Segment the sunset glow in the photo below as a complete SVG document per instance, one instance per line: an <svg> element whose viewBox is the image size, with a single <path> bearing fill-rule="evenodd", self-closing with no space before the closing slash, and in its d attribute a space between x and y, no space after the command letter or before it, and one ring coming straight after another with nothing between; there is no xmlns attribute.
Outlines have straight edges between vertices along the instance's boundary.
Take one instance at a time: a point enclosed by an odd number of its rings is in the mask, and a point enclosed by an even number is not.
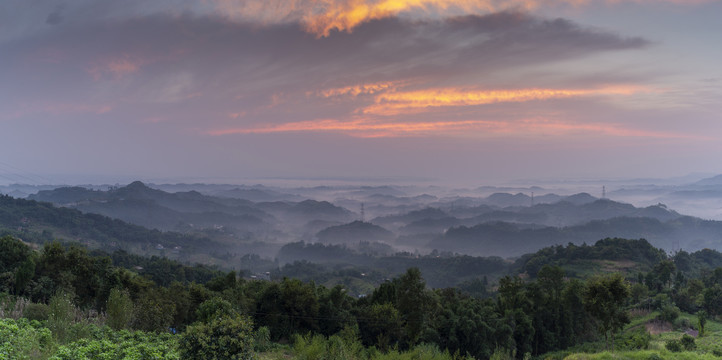
<svg viewBox="0 0 722 360"><path fill-rule="evenodd" d="M161 173L203 177L335 175L448 177L474 183L482 175L506 179L527 176L525 168L538 166L540 176L644 175L707 171L716 166L722 135L722 72L719 67L722 2L699 0L221 0L172 2L78 0L66 2L7 0L0 15L0 153L6 156L0 161L41 173ZM446 172L433 171L436 165L445 165Z"/></svg>
<svg viewBox="0 0 722 360"><path fill-rule="evenodd" d="M434 89L408 92L386 93L376 96L376 104L363 109L364 114L393 115L405 112L418 112L431 108L447 106L471 106L505 102L518 102L564 98L582 96L611 95L628 95L635 92L635 88L625 87L616 87L590 90L536 89L506 90L472 91L464 91L456 89Z"/></svg>
<svg viewBox="0 0 722 360"><path fill-rule="evenodd" d="M333 31L350 32L362 23L395 16L406 13L439 14L449 16L464 14L484 14L512 10L534 10L544 7L566 7L577 8L598 3L615 4L627 2L636 3L671 3L679 5L695 5L715 1L713 0L548 0L297 0L293 1L279 0L253 1L215 0L216 5L221 13L232 18L259 19L264 23L283 22L298 20L303 24L305 30L320 37L328 37Z"/></svg>
<svg viewBox="0 0 722 360"><path fill-rule="evenodd" d="M329 119L288 123L271 127L259 128L237 128L209 131L208 135L219 136L238 134L262 134L302 132L336 132L359 138L382 137L428 136L454 136L475 134L480 137L499 136L562 136L572 134L589 134L622 137L673 139L688 138L683 135L626 128L617 124L579 124L542 119L526 119L514 122L476 120L456 121L416 122L387 122L361 119L349 121L341 121ZM698 140L713 140L699 136Z"/></svg>

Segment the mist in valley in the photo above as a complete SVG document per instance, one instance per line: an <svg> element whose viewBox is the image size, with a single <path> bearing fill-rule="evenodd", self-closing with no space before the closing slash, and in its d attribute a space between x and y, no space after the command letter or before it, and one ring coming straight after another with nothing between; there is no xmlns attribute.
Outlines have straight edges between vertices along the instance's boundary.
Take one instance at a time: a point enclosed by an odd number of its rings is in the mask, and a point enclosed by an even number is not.
<svg viewBox="0 0 722 360"><path fill-rule="evenodd" d="M299 261L337 265L374 266L375 259L397 256L411 257L467 255L477 257L496 257L512 259L548 246L572 244L592 244L598 240L611 237L647 239L652 245L673 252L681 250L694 251L705 248L722 249L722 226L719 197L722 192L720 176L697 179L683 184L688 178L650 184L649 180L609 181L586 181L544 182L540 185L520 184L456 188L423 184L411 185L368 185L346 184L303 186L284 185L174 184L158 184L136 181L126 185L35 186L15 184L0 187L5 194L79 210L84 213L99 214L157 231L182 234L202 239L205 243L193 250L170 244L125 244L120 241L97 245L107 251L120 249L143 254L166 256L190 263L207 263L225 268L246 270L250 273L260 273ZM66 236L67 241L84 241Z"/></svg>

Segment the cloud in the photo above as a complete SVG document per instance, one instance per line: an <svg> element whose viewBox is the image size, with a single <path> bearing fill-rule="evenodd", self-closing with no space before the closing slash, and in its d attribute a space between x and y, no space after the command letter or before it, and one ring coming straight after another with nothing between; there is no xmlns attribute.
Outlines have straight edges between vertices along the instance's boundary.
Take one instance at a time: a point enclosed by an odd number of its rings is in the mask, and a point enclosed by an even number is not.
<svg viewBox="0 0 722 360"><path fill-rule="evenodd" d="M100 80L104 74L111 74L114 78L119 79L126 75L136 72L147 62L141 59L134 58L127 54L123 54L116 57L98 60L93 63L87 70L90 75L96 80Z"/></svg>
<svg viewBox="0 0 722 360"><path fill-rule="evenodd" d="M629 95L641 90L633 87L611 87L596 89L537 89L497 90L468 90L451 88L429 89L406 92L396 92L384 93L376 96L374 104L362 109L364 114L389 115L396 115L404 113L416 113L439 107L472 106L508 102L519 102L587 96L612 95Z"/></svg>
<svg viewBox="0 0 722 360"><path fill-rule="evenodd" d="M338 88L331 88L318 91L316 95L324 98L328 98L344 96L356 97L360 95L368 95L373 94L391 89L394 89L400 85L399 82L380 82L376 83L370 83L359 84Z"/></svg>
<svg viewBox="0 0 722 360"><path fill-rule="evenodd" d="M381 137L432 136L473 136L484 137L507 136L530 136L534 137L545 136L563 136L573 134L586 134L596 136L603 135L607 136L667 139L690 139L690 136L674 133L630 128L620 124L584 123L567 122L540 118L531 118L512 121L480 120L445 121L418 121L412 122L359 119L348 121L343 121L332 119L326 119L296 122L264 127L246 128L231 128L207 131L207 135L218 136L245 134L261 134L307 132L335 132L354 137L369 138Z"/></svg>
<svg viewBox="0 0 722 360"><path fill-rule="evenodd" d="M293 22L302 24L305 30L320 37L330 36L334 31L343 32L350 32L362 24L375 20L406 15L418 18L441 17L464 15L481 15L512 10L532 11L541 8L572 6L577 8L590 4L600 2L611 3L638 2L636 3L655 2L650 0L604 0L600 1L588 0L292 0L216 0L214 3L220 13L230 18L246 21L257 21L263 24L272 24ZM715 0L662 0L662 1L681 5L706 3Z"/></svg>
<svg viewBox="0 0 722 360"><path fill-rule="evenodd" d="M496 74L562 61L576 60L611 51L644 49L649 41L638 37L626 37L595 28L588 28L564 19L546 19L516 10L497 13L419 20L397 17L382 18L357 24L353 32L339 32L327 37L315 37L294 23L259 26L251 22L228 21L218 16L173 15L158 14L86 24L72 22L69 14L63 24L46 33L3 47L12 51L0 52L0 59L14 65L0 70L0 74L16 84L7 108L39 98L54 99L58 102L112 104L113 119L149 119L138 123L197 133L225 134L273 134L316 131L348 134L357 137L427 136L442 135L467 136L472 133L503 135L534 127L514 127L532 111L495 118L481 105L533 102L530 100L573 99L598 95L619 95L621 91L589 81L569 88L563 84L535 84L529 79L490 81ZM46 52L52 54L52 62L31 60ZM81 113L88 118L104 112L88 110ZM58 116L70 114L57 111L51 113Z"/></svg>
<svg viewBox="0 0 722 360"><path fill-rule="evenodd" d="M398 86L417 86L423 88L476 86L490 74L515 68L574 59L608 51L643 48L649 44L643 38L625 37L595 29L588 29L566 20L557 19L549 20L518 12L504 12L480 16L467 16L421 21L387 18L359 25L354 32L320 39L308 35L294 25L271 25L260 28L250 23L229 22L217 17L150 15L131 19L87 24L65 23L52 31L4 46L0 52L0 61L11 65L0 70L0 75L17 85L12 95L16 98L65 95L67 102L103 96L133 102L142 101L141 96L166 102L181 101L191 94L202 93L214 102L207 105L227 107L229 112L252 111L252 107L279 93L283 93L283 103L272 108L281 110L284 104L295 107L294 113L301 116L308 109L308 118L324 117L316 103L308 103L308 93L339 99L373 95ZM52 54L52 62L37 60L45 54ZM325 114L335 118L339 114Z"/></svg>
<svg viewBox="0 0 722 360"><path fill-rule="evenodd" d="M46 19L46 23L50 25L57 25L61 23L64 19L62 14L63 8L64 10L64 5L61 4L56 7L54 11L49 14Z"/></svg>

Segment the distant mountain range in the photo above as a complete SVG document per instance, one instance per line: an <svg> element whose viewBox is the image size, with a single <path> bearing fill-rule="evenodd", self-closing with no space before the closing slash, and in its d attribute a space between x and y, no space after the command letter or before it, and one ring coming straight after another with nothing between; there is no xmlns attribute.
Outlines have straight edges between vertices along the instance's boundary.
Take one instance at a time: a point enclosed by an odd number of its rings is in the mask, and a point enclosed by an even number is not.
<svg viewBox="0 0 722 360"><path fill-rule="evenodd" d="M435 250L475 255L513 257L555 244L590 243L607 237L646 238L654 245L668 250L709 248L722 249L722 223L683 215L662 204L638 207L623 202L597 198L584 192L570 195L542 194L542 188L533 188L535 195L519 192L487 192L489 196L473 196L473 191L459 196L448 190L386 186L353 186L282 189L261 186L197 185L170 185L152 186L136 181L126 186L100 187L66 187L40 190L29 199L78 210L86 214L98 214L148 228L173 232L194 238L203 238L214 243L214 252L227 251L229 260L245 253L254 252L273 257L283 244L300 241L344 245L362 252L419 251L426 253ZM715 177L699 181L703 184L714 183ZM369 220L363 221L362 208L369 215Z"/></svg>

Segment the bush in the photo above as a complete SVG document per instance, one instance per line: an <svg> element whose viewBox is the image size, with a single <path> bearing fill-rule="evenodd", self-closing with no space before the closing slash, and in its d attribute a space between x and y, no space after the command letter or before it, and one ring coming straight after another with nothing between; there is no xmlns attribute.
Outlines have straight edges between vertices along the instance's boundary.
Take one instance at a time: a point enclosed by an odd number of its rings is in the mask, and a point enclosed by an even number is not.
<svg viewBox="0 0 722 360"><path fill-rule="evenodd" d="M325 338L319 334L312 336L309 334L305 336L295 335L293 349L296 356L301 360L321 360L327 351Z"/></svg>
<svg viewBox="0 0 722 360"><path fill-rule="evenodd" d="M505 349L501 349L497 348L492 355L490 359L491 360L513 360L516 358L515 353L516 355L516 351L509 351Z"/></svg>
<svg viewBox="0 0 722 360"><path fill-rule="evenodd" d="M696 345L695 340L693 337L686 334L684 334L681 339L680 341L681 345L685 350L690 351L694 350L696 349Z"/></svg>
<svg viewBox="0 0 722 360"><path fill-rule="evenodd" d="M627 350L638 350L647 349L651 340L651 336L645 329L641 327L630 332L623 337L619 343L620 345L620 349Z"/></svg>
<svg viewBox="0 0 722 360"><path fill-rule="evenodd" d="M687 329L692 328L692 324L688 318L678 318L676 322L674 323L676 328L681 329Z"/></svg>
<svg viewBox="0 0 722 360"><path fill-rule="evenodd" d="M680 312L679 308L669 303L662 305L660 312L659 318L664 321L666 321L672 323L679 317L680 313Z"/></svg>
<svg viewBox="0 0 722 360"><path fill-rule="evenodd" d="M117 332L110 331L108 327L100 328L95 327L97 331L92 332L91 338L79 340L60 347L57 352L50 360L74 360L97 359L141 359L174 360L180 359L179 355L175 348L175 338L168 334L159 334L139 332L129 332L125 330Z"/></svg>
<svg viewBox="0 0 722 360"><path fill-rule="evenodd" d="M270 338L270 332L269 327L263 326L256 331L254 347L255 351L261 352L268 351L271 347L272 344Z"/></svg>
<svg viewBox="0 0 722 360"><path fill-rule="evenodd" d="M127 291L115 288L110 291L106 309L107 317L106 322L108 326L115 330L127 329L132 320L133 312L133 303Z"/></svg>
<svg viewBox="0 0 722 360"><path fill-rule="evenodd" d="M47 326L50 330L58 342L62 344L68 340L69 336L69 327L74 323L76 310L73 304L71 295L64 292L59 292L50 299L49 306L49 313L47 322Z"/></svg>
<svg viewBox="0 0 722 360"><path fill-rule="evenodd" d="M377 353L375 348L365 349L361 343L353 334L353 330L347 329L327 338L319 334L313 335L309 333L305 336L297 335L294 336L293 352L297 359L302 360L325 360L348 359L401 359L400 354L394 350L384 355ZM414 349L416 355L411 355L411 352L403 354L410 359L422 359L424 345L421 345Z"/></svg>
<svg viewBox="0 0 722 360"><path fill-rule="evenodd" d="M0 359L13 359L46 358L52 351L55 345L52 338L51 332L46 328L42 328L37 321L29 321L26 319L21 319L16 321L11 319L0 319Z"/></svg>
<svg viewBox="0 0 722 360"><path fill-rule="evenodd" d="M24 308L23 312L23 316L29 320L44 321L48 319L50 313L50 309L47 305L39 303L30 303Z"/></svg>
<svg viewBox="0 0 722 360"><path fill-rule="evenodd" d="M179 348L182 358L186 359L235 360L251 359L253 355L253 342L252 323L250 319L236 314L213 319L207 323L198 322L188 327L179 340Z"/></svg>
<svg viewBox="0 0 722 360"><path fill-rule="evenodd" d="M674 339L670 340L667 340L665 344L665 348L671 352L681 352L682 350L682 346L679 340L675 340Z"/></svg>

